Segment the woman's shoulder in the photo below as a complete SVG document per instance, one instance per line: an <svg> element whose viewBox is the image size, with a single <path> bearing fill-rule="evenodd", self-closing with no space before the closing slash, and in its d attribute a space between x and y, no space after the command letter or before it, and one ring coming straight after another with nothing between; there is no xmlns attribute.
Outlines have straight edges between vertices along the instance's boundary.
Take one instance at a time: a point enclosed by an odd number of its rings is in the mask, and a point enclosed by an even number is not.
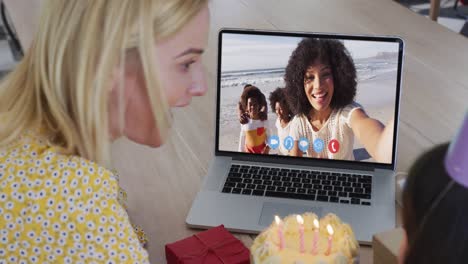
<svg viewBox="0 0 468 264"><path fill-rule="evenodd" d="M352 102L346 105L340 109L339 110L338 112L342 114L346 114L356 109L364 109L362 105L354 101L352 101Z"/></svg>
<svg viewBox="0 0 468 264"><path fill-rule="evenodd" d="M305 115L303 114L298 114L296 115L295 115L291 118L290 123L297 120L304 118L305 118Z"/></svg>
<svg viewBox="0 0 468 264"><path fill-rule="evenodd" d="M43 153L42 158L43 161L48 162L48 167L60 176L62 182L68 174L69 178L68 184L74 189L85 188L93 188L94 191L99 189L107 194L108 198L117 198L118 188L118 177L116 173L94 162L80 156L63 154L55 152L52 150Z"/></svg>
<svg viewBox="0 0 468 264"><path fill-rule="evenodd" d="M61 148L51 145L46 138L27 135L23 135L14 144L0 148L0 163L3 170L11 170L17 172L10 176L19 179L25 177L43 182L51 186L68 186L69 189L87 188L96 183L96 182L105 184L105 188L101 189L110 193L117 193L118 190L117 175L110 170L94 162L79 156L64 154Z"/></svg>
<svg viewBox="0 0 468 264"><path fill-rule="evenodd" d="M25 241L33 241L37 235L41 235L36 231L55 233L59 230L61 234L65 234L84 246L91 246L97 251L101 252L104 260L108 253L115 252L117 244L125 246L119 249L120 255L113 257L114 262L123 255L125 259L136 259L147 262L148 257L147 252L140 246L138 238L133 230L127 214L118 199L118 183L114 173L98 164L79 156L60 154L52 147L45 147L39 148L35 145L23 145L24 151L11 149L8 157L0 162L0 172L12 171L4 176L12 177L12 185L8 184L1 192L7 199L3 202L0 196L0 208L5 208L7 201L18 212L27 212L27 216L17 230L21 229L21 238ZM75 245L63 244L54 243L58 249L63 251L73 249ZM43 239L42 246L52 246L54 240ZM89 242L91 238L98 239L99 243ZM61 258L57 256L56 262L64 262ZM0 178L0 182L10 180L7 178ZM40 217L43 222L36 222Z"/></svg>
<svg viewBox="0 0 468 264"><path fill-rule="evenodd" d="M253 130L262 127L268 127L268 120L253 119L249 119L249 122L245 124L241 125L242 130L246 131L249 130Z"/></svg>
<svg viewBox="0 0 468 264"><path fill-rule="evenodd" d="M307 118L304 114L298 114L300 115L295 115L291 120L289 123L291 126L295 126L309 120Z"/></svg>
<svg viewBox="0 0 468 264"><path fill-rule="evenodd" d="M298 139L300 136L304 136L308 127L308 120L306 116L302 114L298 115L295 115L291 120L288 125L289 127L290 134L294 139Z"/></svg>
<svg viewBox="0 0 468 264"><path fill-rule="evenodd" d="M343 122L349 125L350 123L351 116L354 111L359 110L364 111L364 109L362 105L354 101L340 109L336 113L342 122Z"/></svg>

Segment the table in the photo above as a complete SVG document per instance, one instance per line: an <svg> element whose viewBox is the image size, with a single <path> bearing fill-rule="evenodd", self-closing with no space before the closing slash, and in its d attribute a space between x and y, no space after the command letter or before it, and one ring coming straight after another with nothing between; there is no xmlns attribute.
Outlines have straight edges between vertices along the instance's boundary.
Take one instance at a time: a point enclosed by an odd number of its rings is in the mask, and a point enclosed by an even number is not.
<svg viewBox="0 0 468 264"><path fill-rule="evenodd" d="M208 49L204 57L209 81L209 91L205 97L195 99L189 107L176 110L173 137L169 143L158 149L139 146L124 139L113 143L113 156L115 167L121 175L121 185L127 190L129 198L129 212L131 220L145 229L150 239L148 251L152 263L165 263L164 245L199 232L186 227L185 222L186 215L206 173L214 148L214 130L217 32L222 27L269 29L364 34L382 34L402 36L406 42L398 149L397 171L406 171L418 155L435 144L447 141L452 138L464 115L468 100L468 40L428 19L390 0L329 0L325 1L315 0L212 0L210 4L211 12L211 29ZM361 247L361 263L372 263L372 248ZM236 234L248 247L255 236Z"/></svg>

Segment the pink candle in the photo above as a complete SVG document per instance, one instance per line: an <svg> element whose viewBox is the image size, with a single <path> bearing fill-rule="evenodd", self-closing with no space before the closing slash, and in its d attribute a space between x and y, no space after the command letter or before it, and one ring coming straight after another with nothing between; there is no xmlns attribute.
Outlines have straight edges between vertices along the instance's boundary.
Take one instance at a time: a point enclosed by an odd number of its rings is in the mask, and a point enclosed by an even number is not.
<svg viewBox="0 0 468 264"><path fill-rule="evenodd" d="M332 238L334 231L332 227L330 226L332 225L327 225L327 230L329 234L328 241L328 249L327 247L326 255L330 255L331 254L332 244Z"/></svg>
<svg viewBox="0 0 468 264"><path fill-rule="evenodd" d="M296 218L299 225L300 244L300 253L304 253L305 252L304 241L304 224L303 226L304 221L301 215L297 215Z"/></svg>
<svg viewBox="0 0 468 264"><path fill-rule="evenodd" d="M314 233L313 244L312 253L315 255L317 255L317 248L319 232L319 221L316 219L314 219L313 223L315 228Z"/></svg>
<svg viewBox="0 0 468 264"><path fill-rule="evenodd" d="M277 229L279 240L279 245L281 251L284 247L284 242L283 227L281 219L277 216L275 216L275 221L277 225Z"/></svg>

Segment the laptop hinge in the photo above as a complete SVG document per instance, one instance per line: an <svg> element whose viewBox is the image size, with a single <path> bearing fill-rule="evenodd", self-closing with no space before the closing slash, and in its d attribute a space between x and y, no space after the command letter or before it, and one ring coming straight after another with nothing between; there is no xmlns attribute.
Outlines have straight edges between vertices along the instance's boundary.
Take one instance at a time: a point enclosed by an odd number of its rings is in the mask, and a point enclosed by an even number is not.
<svg viewBox="0 0 468 264"><path fill-rule="evenodd" d="M246 157L238 156L236 157L232 157L233 161L243 161L254 162L269 163L277 165L281 164L288 165L294 165L312 167L320 167L334 169L344 169L364 171L373 171L376 169L368 164L364 165L357 164L335 163L335 162L315 160L311 161L312 160L292 159L275 159L259 157L251 158L253 157Z"/></svg>

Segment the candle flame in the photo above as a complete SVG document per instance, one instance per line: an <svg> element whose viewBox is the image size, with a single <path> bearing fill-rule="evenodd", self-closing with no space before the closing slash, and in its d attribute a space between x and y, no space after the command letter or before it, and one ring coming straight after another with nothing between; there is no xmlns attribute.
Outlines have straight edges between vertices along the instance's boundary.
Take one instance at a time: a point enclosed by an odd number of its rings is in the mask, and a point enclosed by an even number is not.
<svg viewBox="0 0 468 264"><path fill-rule="evenodd" d="M327 226L327 230L330 236L332 236L334 233L334 231L331 225L328 224Z"/></svg>
<svg viewBox="0 0 468 264"><path fill-rule="evenodd" d="M304 222L304 221L301 215L297 215L296 218L298 223L302 225Z"/></svg>
<svg viewBox="0 0 468 264"><path fill-rule="evenodd" d="M316 218L315 220L314 218L313 223L316 229L317 228L318 230L319 226L319 222Z"/></svg>
<svg viewBox="0 0 468 264"><path fill-rule="evenodd" d="M277 215L275 215L275 221L278 226L281 222L281 220L279 216Z"/></svg>

